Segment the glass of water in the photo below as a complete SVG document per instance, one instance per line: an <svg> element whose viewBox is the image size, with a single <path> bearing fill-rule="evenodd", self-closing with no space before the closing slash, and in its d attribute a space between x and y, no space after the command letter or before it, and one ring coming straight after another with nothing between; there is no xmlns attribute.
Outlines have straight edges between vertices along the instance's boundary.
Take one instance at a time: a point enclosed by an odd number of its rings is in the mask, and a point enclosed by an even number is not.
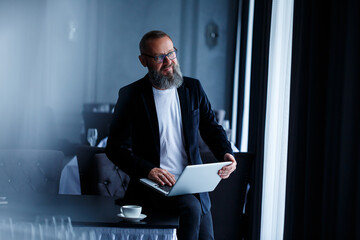
<svg viewBox="0 0 360 240"><path fill-rule="evenodd" d="M98 133L96 128L89 128L87 134L87 139L90 145L90 146L94 147L96 144L97 139L98 137Z"/></svg>

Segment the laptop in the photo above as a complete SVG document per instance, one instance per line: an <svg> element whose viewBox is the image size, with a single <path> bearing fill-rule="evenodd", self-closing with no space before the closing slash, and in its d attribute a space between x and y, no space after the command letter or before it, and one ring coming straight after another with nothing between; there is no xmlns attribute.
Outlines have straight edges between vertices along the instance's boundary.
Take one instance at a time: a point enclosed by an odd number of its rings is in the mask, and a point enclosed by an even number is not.
<svg viewBox="0 0 360 240"><path fill-rule="evenodd" d="M221 180L220 176L218 175L218 171L223 167L227 165L231 164L231 162L219 162L217 163L213 163L194 165L190 165L186 166L182 173L176 178L176 183L171 187L166 185L162 186L147 178L141 178L140 182L166 196L174 196L188 194L200 193L205 192L209 192L213 191Z"/></svg>

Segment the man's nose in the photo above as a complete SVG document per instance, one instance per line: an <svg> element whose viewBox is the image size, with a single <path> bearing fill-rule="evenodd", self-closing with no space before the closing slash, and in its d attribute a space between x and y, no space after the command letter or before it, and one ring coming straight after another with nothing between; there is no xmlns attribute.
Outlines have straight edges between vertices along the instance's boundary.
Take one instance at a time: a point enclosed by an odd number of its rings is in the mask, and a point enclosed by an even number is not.
<svg viewBox="0 0 360 240"><path fill-rule="evenodd" d="M163 60L163 64L167 65L171 63L171 61L168 56L165 56Z"/></svg>

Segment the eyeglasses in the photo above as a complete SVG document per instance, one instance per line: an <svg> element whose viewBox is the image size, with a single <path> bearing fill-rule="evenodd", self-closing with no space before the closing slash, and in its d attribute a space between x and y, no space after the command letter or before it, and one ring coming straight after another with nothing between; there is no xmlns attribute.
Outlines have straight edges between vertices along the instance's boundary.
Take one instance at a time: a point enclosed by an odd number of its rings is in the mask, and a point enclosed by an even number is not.
<svg viewBox="0 0 360 240"><path fill-rule="evenodd" d="M155 56L153 56L146 54L142 53L142 55L149 57L154 59L156 63L162 63L166 56L167 58L168 56L168 59L172 60L176 58L177 56L177 50L174 46L174 50L170 52L167 54L163 54Z"/></svg>

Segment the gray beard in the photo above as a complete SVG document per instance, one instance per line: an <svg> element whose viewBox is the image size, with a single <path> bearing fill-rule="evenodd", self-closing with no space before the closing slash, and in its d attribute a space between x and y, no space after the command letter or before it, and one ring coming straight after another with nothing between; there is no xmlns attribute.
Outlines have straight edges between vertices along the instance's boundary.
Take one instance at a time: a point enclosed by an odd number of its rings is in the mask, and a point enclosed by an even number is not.
<svg viewBox="0 0 360 240"><path fill-rule="evenodd" d="M173 87L177 88L181 86L183 82L183 79L179 64L175 64L173 67L173 75L171 76L165 76L153 69L149 69L149 74L148 72L150 82L155 88L160 89L169 89Z"/></svg>

